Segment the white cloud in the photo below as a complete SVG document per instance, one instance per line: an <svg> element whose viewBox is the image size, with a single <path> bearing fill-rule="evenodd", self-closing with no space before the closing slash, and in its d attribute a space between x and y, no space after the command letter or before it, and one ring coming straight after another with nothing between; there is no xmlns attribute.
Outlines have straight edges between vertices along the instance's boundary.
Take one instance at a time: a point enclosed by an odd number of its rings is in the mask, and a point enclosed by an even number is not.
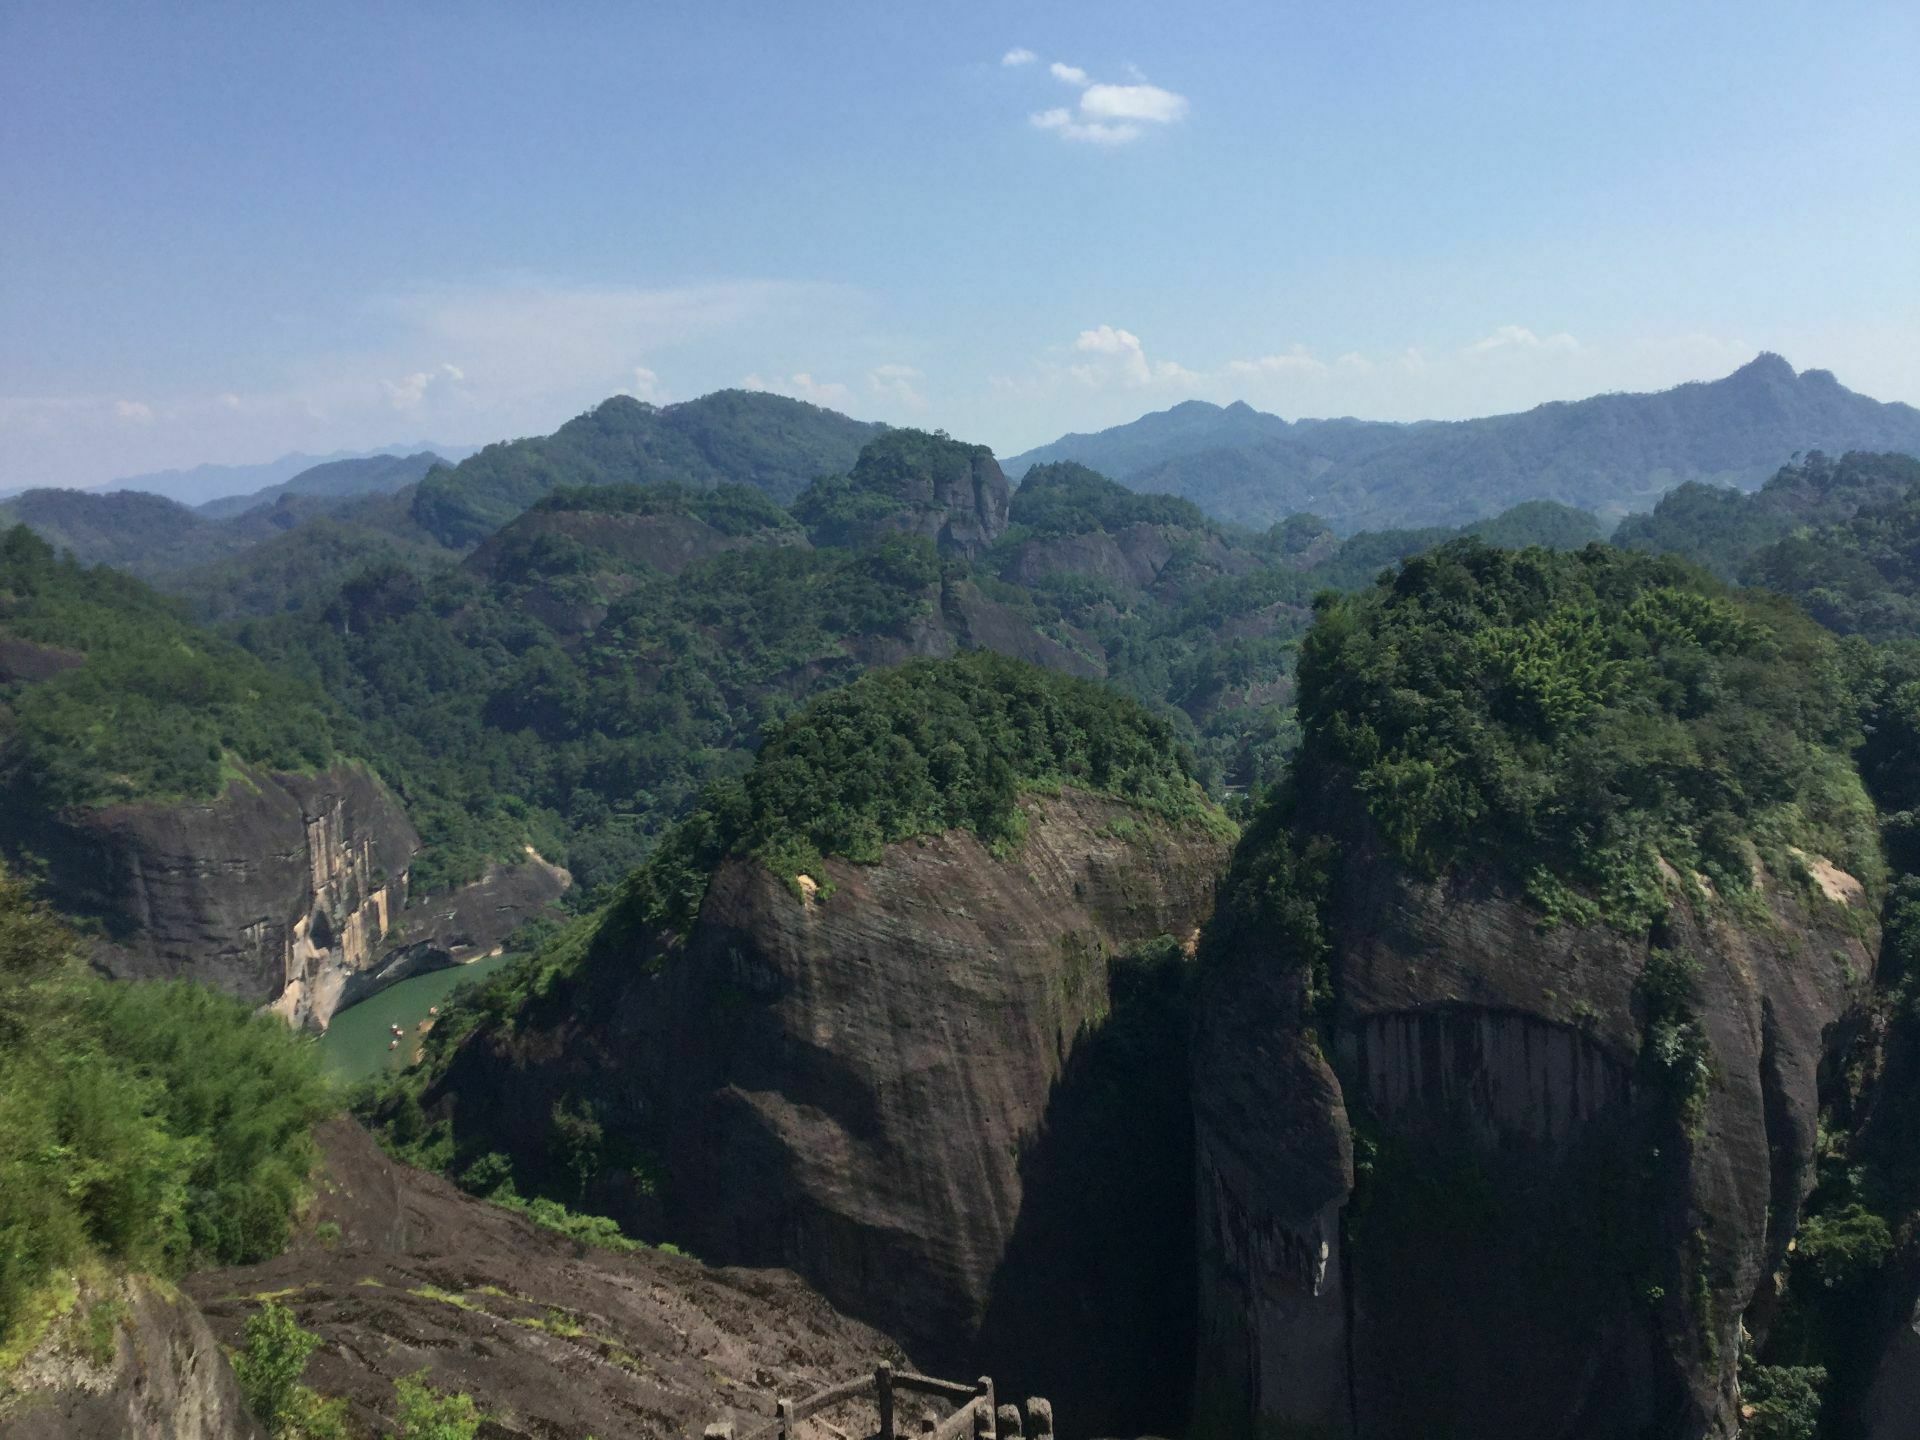
<svg viewBox="0 0 1920 1440"><path fill-rule="evenodd" d="M1080 332L1072 347L1077 354L1090 358L1068 366L1065 372L1084 385L1095 389L1158 386L1190 391L1205 382L1203 376L1174 361L1150 361L1140 338L1131 331L1105 324Z"/></svg>
<svg viewBox="0 0 1920 1440"><path fill-rule="evenodd" d="M151 423L155 417L154 408L142 401L123 400L115 401L114 410L116 417L124 421L143 424Z"/></svg>
<svg viewBox="0 0 1920 1440"><path fill-rule="evenodd" d="M1271 354L1251 359L1237 359L1228 361L1222 369L1225 374L1236 376L1321 375L1327 372L1329 366L1310 354L1304 346L1297 344L1285 352ZM1347 356L1342 361L1360 358L1356 356Z"/></svg>
<svg viewBox="0 0 1920 1440"><path fill-rule="evenodd" d="M1087 87L1079 102L1083 114L1098 120L1143 121L1158 124L1172 123L1184 118L1189 108L1187 98L1154 85L1141 83L1128 85L1094 84Z"/></svg>
<svg viewBox="0 0 1920 1440"><path fill-rule="evenodd" d="M1098 122L1087 123L1076 120L1069 110L1062 108L1055 108L1030 115L1030 123L1037 128L1057 132L1066 140L1104 145L1121 145L1138 138L1142 132L1138 126L1127 124L1115 125Z"/></svg>
<svg viewBox="0 0 1920 1440"><path fill-rule="evenodd" d="M645 366L638 366L633 370L633 383L627 392L635 398L651 404L664 403L667 397L659 383L659 379L655 371Z"/></svg>
<svg viewBox="0 0 1920 1440"><path fill-rule="evenodd" d="M398 381L381 381L382 386L392 408L398 411L410 411L420 408L431 390L464 383L466 376L461 368L449 363L443 363L431 371L423 370L410 373Z"/></svg>
<svg viewBox="0 0 1920 1440"><path fill-rule="evenodd" d="M1015 67L1027 65L1036 61L1038 57L1034 51L1023 47L1016 47L1009 50L1001 57L1000 65L1007 67Z"/></svg>
<svg viewBox="0 0 1920 1440"><path fill-rule="evenodd" d="M1464 347L1462 354L1469 356L1482 355L1501 350L1557 351L1568 352L1579 350L1579 343L1571 336L1563 331L1543 338L1524 326L1503 325L1487 336Z"/></svg>
<svg viewBox="0 0 1920 1440"><path fill-rule="evenodd" d="M1109 147L1125 145L1142 137L1150 126L1172 125L1185 118L1190 107L1186 97L1145 81L1134 66L1127 67L1136 78L1136 83L1120 84L1093 81L1086 69L1054 60L1047 69L1054 78L1081 91L1075 107L1056 106L1029 113L1029 123L1037 129L1052 133L1067 141Z"/></svg>
<svg viewBox="0 0 1920 1440"><path fill-rule="evenodd" d="M815 380L811 374L803 371L787 376L763 377L756 373L745 376L740 383L743 389L779 394L829 408L843 409L851 398L850 388L841 382Z"/></svg>
<svg viewBox="0 0 1920 1440"><path fill-rule="evenodd" d="M869 393L905 409L918 412L926 410L928 402L918 383L924 379L922 372L912 366L891 363L878 366L867 372L866 383Z"/></svg>

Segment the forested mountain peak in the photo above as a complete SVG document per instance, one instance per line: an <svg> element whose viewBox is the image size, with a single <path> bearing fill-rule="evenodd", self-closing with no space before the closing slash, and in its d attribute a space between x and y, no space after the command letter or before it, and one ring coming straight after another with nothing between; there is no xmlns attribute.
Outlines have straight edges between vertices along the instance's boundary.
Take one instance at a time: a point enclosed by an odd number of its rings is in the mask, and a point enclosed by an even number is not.
<svg viewBox="0 0 1920 1440"><path fill-rule="evenodd" d="M840 543L886 533L918 533L934 540L943 550L971 556L988 546L1006 529L1009 505L1009 483L988 447L958 441L944 433L903 429L890 431L866 445L848 473L822 476L794 501L793 512L819 542Z"/></svg>
<svg viewBox="0 0 1920 1440"><path fill-rule="evenodd" d="M706 489L722 483L750 485L786 504L815 476L850 469L864 444L884 429L796 400L760 391L728 390L661 407L625 395L612 397L546 436L492 444L457 466L428 473L415 497L414 516L447 544L473 544L552 490L561 486L672 482Z"/></svg>

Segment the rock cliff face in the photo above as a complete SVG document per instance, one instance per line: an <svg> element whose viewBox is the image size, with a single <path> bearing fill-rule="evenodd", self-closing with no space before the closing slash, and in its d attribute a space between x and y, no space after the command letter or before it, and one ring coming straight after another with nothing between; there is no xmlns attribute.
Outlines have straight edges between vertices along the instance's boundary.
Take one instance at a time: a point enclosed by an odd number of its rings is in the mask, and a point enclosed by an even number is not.
<svg viewBox="0 0 1920 1440"><path fill-rule="evenodd" d="M831 861L796 892L754 862L725 862L683 949L607 960L624 979L592 1004L550 998L554 1021L504 1042L475 1037L428 1098L538 1163L556 1100L591 1095L611 1139L655 1149L666 1163L665 1230L712 1261L793 1267L838 1307L895 1334L923 1365L992 1368L997 1380L1054 1398L1082 1426L1179 1422L1188 1372L1190 1149L1185 1094L1184 962L1137 970L1124 958L1160 935L1188 941L1208 912L1226 842L1199 828L1170 827L1117 803L1070 792L1026 802L1030 832L1015 854L996 859L967 831L894 844L874 866ZM588 1198L643 1226L663 1218L646 1200L608 1188Z"/></svg>
<svg viewBox="0 0 1920 1440"><path fill-rule="evenodd" d="M85 1285L69 1320L23 1360L8 1380L11 1393L0 1400L0 1435L12 1440L264 1440L264 1433L247 1413L229 1364L207 1323L192 1301L152 1282L136 1277ZM105 1318L104 1342L98 1351L80 1331Z"/></svg>
<svg viewBox="0 0 1920 1440"><path fill-rule="evenodd" d="M1859 885L1815 859L1797 877L1766 876L1763 903L1741 912L1674 879L1671 912L1648 941L1596 926L1543 928L1538 912L1485 876L1418 882L1362 843L1346 852L1330 909L1332 1009L1308 1016L1303 971L1284 953L1221 955L1208 978L1196 1040L1195 1089L1201 1304L1198 1407L1222 1429L1371 1437L1508 1435L1732 1437L1737 1429L1736 1367L1743 1327L1764 1335L1773 1283L1812 1180L1820 1069L1833 1031L1872 974L1878 936ZM1711 1057L1703 1101L1679 1117L1646 1055L1648 1016L1642 981L1655 949L1695 958L1694 1008Z"/></svg>
<svg viewBox="0 0 1920 1440"><path fill-rule="evenodd" d="M100 927L92 960L103 973L122 979L191 978L282 1014L291 1024L324 1028L335 1011L392 980L484 953L567 888L566 872L539 861L493 869L477 884L408 912L407 873L420 839L398 802L366 768L344 761L312 775L246 771L212 801L166 805L139 803L68 812L41 820L20 834L26 848L47 859L47 896L59 909Z"/></svg>
<svg viewBox="0 0 1920 1440"><path fill-rule="evenodd" d="M1143 592L1154 591L1177 555L1185 558L1187 572L1195 578L1245 574L1261 567L1259 557L1227 545L1219 536L1162 524L1134 523L1112 532L1099 531L1034 539L1019 545L1002 569L1002 579L1029 587L1057 575L1082 575L1099 579L1120 588Z"/></svg>
<svg viewBox="0 0 1920 1440"><path fill-rule="evenodd" d="M894 485L895 497L903 503L902 512L888 527L933 538L942 551L972 557L987 548L1007 528L1010 499L1009 482L990 453L971 454L964 466L942 466L907 477ZM860 479L861 469L856 465L855 478Z"/></svg>

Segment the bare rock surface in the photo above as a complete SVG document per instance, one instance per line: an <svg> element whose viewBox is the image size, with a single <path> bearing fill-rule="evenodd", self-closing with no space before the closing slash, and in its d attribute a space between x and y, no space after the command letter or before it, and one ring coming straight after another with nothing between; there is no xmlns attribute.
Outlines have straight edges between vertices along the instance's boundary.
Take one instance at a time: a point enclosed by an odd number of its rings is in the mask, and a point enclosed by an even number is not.
<svg viewBox="0 0 1920 1440"><path fill-rule="evenodd" d="M190 1299L154 1281L132 1277L85 1282L67 1323L57 1325L9 1379L8 1392L0 1401L0 1435L9 1440L264 1440L261 1429L247 1414L229 1364L207 1323ZM96 1351L88 1332L96 1314L102 1326L103 1347Z"/></svg>
<svg viewBox="0 0 1920 1440"><path fill-rule="evenodd" d="M245 770L216 798L202 802L124 804L68 811L30 823L20 834L27 848L47 859L47 895L58 908L95 925L94 965L121 980L189 978L280 1014L294 1024L323 1028L337 1009L378 986L368 980L404 959L414 972L484 953L566 889L566 872L540 862L494 867L475 885L408 912L408 869L421 840L397 800L369 770L353 761L308 774Z"/></svg>
<svg viewBox="0 0 1920 1440"><path fill-rule="evenodd" d="M426 1368L435 1387L468 1392L491 1418L488 1440L639 1440L696 1435L711 1421L735 1416L754 1424L771 1417L775 1395L802 1396L901 1355L887 1338L842 1316L790 1273L714 1269L690 1258L649 1251L623 1255L583 1247L386 1156L357 1125L342 1119L320 1129L325 1164L318 1197L294 1249L269 1263L195 1275L187 1285L221 1340L234 1345L263 1296L278 1298L324 1343L309 1363L306 1381L322 1394L348 1398L357 1424L377 1435L392 1423L393 1381Z"/></svg>
<svg viewBox="0 0 1920 1440"><path fill-rule="evenodd" d="M1768 1296L1813 1178L1819 1067L1873 969L1878 933L1858 886L1822 861L1793 876L1765 876L1765 901L1741 913L1676 881L1668 922L1640 940L1601 926L1543 926L1539 912L1486 876L1417 881L1363 843L1349 846L1330 912L1332 1016L1310 1022L1296 959L1273 951L1226 957L1206 985L1195 1055L1201 1281L1200 1412L1236 1430L1275 1426L1371 1437L1503 1434L1733 1436L1741 1323L1764 1332ZM1641 1058L1646 1013L1635 989L1656 945L1699 961L1695 1006L1712 1055L1704 1106L1685 1125L1667 1118ZM1365 1181L1356 1188L1354 1128L1366 1130Z"/></svg>
<svg viewBox="0 0 1920 1440"><path fill-rule="evenodd" d="M1113 801L1073 792L1027 798L1028 836L1010 855L994 856L968 831L893 844L872 866L834 860L795 887L746 859L722 864L684 949L608 958L594 997L549 995L536 1022L511 1037L477 1031L427 1098L430 1113L450 1114L464 1146L509 1150L525 1164L546 1164L554 1105L589 1096L611 1139L661 1156L665 1193L640 1194L611 1174L588 1190L587 1204L727 1262L793 1267L837 1306L896 1335L924 1369L995 1377L1057 1400L1075 1428L1130 1423L1148 1402L1174 1426L1184 1413L1191 1307L1191 1170L1182 983L1129 999L1123 955L1160 935L1189 941L1209 911L1228 842L1199 826L1175 826Z"/></svg>

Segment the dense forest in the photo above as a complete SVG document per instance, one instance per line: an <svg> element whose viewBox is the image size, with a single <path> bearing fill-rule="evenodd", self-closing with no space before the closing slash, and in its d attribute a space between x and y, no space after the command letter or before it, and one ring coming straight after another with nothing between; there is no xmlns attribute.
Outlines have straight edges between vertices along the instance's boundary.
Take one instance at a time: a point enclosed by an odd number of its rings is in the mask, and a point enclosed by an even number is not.
<svg viewBox="0 0 1920 1440"><path fill-rule="evenodd" d="M0 535L0 616L13 657L0 675L0 776L19 805L62 806L124 800L203 799L219 793L241 762L285 770L310 769L327 763L334 754L326 702L302 682L194 626L144 584L104 567L82 568L21 525Z"/></svg>
<svg viewBox="0 0 1920 1440"><path fill-rule="evenodd" d="M293 1210L305 1194L313 1156L308 1130L335 1103L310 1041L293 1036L282 1023L191 984L121 985L86 973L77 939L5 869L0 869L0 1337L19 1354L33 1342L21 1330L52 1323L72 1302L56 1273L110 1261L166 1277L194 1264L243 1262L276 1254L285 1243Z"/></svg>
<svg viewBox="0 0 1920 1440"><path fill-rule="evenodd" d="M1837 1435L1865 1392L1873 1324L1920 1204L1909 1153L1920 1109L1898 1086L1920 1048L1911 1013L1920 817L1920 463L1898 455L1806 453L1751 493L1684 484L1605 540L1593 514L1536 498L1474 523L1340 533L1314 513L1245 529L1178 495L1135 490L1071 459L1036 465L1010 490L988 450L939 433L859 427L808 407L735 394L669 409L613 401L545 440L499 445L413 485L401 466L372 494L286 494L228 519L180 516L131 496L104 505L37 500L0 540L0 786L15 818L135 801L156 808L204 802L264 772L310 773L349 757L377 770L425 842L409 874L415 900L441 895L532 849L572 871L577 921L523 933L498 978L450 1003L404 1080L360 1105L400 1152L580 1242L632 1248L613 1221L573 1212L587 1158L611 1164L591 1108L552 1108L549 1169L503 1158L446 1103L450 1067L537 1015L604 1003L614 980L688 936L717 867L744 859L824 899L830 858L866 865L912 837L962 829L1017 862L1031 797L1071 790L1128 803L1146 827L1245 833L1206 944L1284 937L1322 1007L1339 988L1330 904L1345 850L1363 841L1414 877L1500 874L1543 926L1658 931L1678 876L1743 924L1764 910L1762 875L1810 885L1809 855L1841 870L1886 917L1879 985L1860 1000L1873 1043L1821 1097L1828 1132L1774 1327L1745 1370L1759 1437ZM190 985L112 985L83 969L85 946L11 877L0 877L0 1024L11 1034L0 1119L0 1331L24 1335L60 1302L47 1286L86 1263L168 1274L274 1254L309 1183L309 1128L335 1105L306 1042ZM1714 1075L1689 972L1678 960L1637 990L1667 1079L1698 1089ZM152 583L60 553L128 554L142 525L162 538ZM649 1186L673 1183L651 1151L616 1156ZM258 1343L299 1352L299 1329L274 1317Z"/></svg>

